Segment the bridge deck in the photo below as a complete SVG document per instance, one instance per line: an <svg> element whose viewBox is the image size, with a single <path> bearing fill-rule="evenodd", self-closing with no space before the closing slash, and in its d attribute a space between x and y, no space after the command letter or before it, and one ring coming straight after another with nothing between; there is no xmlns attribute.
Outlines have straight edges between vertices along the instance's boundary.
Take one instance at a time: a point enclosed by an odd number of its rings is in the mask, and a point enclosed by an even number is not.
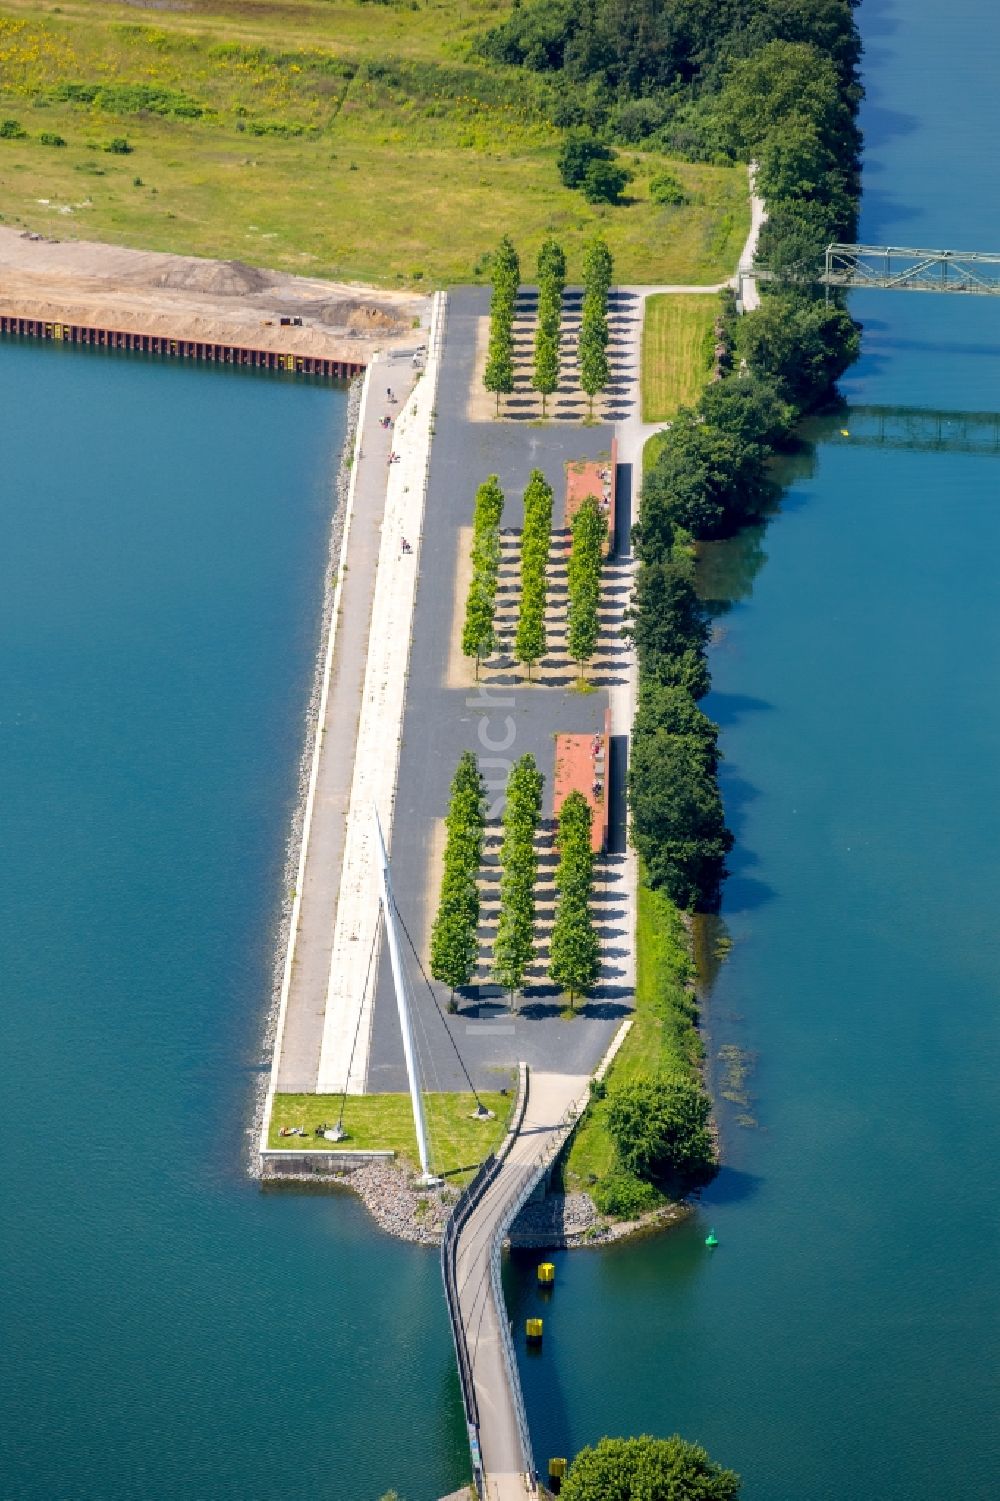
<svg viewBox="0 0 1000 1501"><path fill-rule="evenodd" d="M502 1163L459 1231L455 1259L459 1312L468 1349L478 1416L478 1437L488 1501L516 1501L535 1492L532 1480L533 1465L516 1367L510 1358L507 1315L491 1274L491 1262L522 1203L542 1177L569 1133L572 1109L587 1099L588 1076L532 1072L523 1119Z"/></svg>

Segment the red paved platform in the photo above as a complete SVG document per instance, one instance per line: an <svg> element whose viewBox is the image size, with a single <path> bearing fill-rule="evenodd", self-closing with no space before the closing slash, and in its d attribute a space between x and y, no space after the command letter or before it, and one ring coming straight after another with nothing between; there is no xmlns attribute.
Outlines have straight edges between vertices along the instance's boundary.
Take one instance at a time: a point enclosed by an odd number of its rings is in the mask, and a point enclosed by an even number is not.
<svg viewBox="0 0 1000 1501"><path fill-rule="evenodd" d="M606 711L604 733L590 734L558 733L555 738L554 810L557 817L565 799L573 791L581 792L592 808L591 844L595 854L606 848L608 829L608 780L610 725L610 711Z"/></svg>
<svg viewBox="0 0 1000 1501"><path fill-rule="evenodd" d="M617 440L613 438L609 462L576 461L566 464L566 490L564 510L564 523L567 529L571 528L572 520L584 499L592 494L602 505L608 520L608 539L603 550L606 557L614 546L615 524L615 481L617 461Z"/></svg>

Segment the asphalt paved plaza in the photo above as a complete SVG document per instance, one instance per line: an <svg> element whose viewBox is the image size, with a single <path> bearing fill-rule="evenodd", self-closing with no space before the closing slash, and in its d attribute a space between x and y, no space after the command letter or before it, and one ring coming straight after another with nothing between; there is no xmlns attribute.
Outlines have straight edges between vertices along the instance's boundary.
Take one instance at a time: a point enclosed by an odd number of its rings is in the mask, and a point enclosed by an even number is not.
<svg viewBox="0 0 1000 1501"><path fill-rule="evenodd" d="M488 289L467 288L451 292L437 399L390 858L395 898L418 953L425 956L437 897L437 865L433 858L436 829L447 808L449 785L461 752L474 750L496 800L514 758L531 751L546 778L543 818L551 818L555 732L596 732L603 728L609 693L604 685L584 694L571 687L509 682L467 687L447 687L448 657L454 619L459 528L470 526L476 486L492 473L498 474L506 499L502 527L522 527L522 495L533 467L543 471L555 494L553 529L561 527L566 461L609 456L613 431L609 424L470 421L466 414L475 359L477 322L488 310ZM407 962L426 1089L464 1087L455 1043L478 1085L496 1084L496 1070L525 1059L531 1066L585 1075L596 1065L631 1006L631 985L612 943L598 996L569 1021L561 1018L562 1001L547 984L527 992L518 1016L512 1016L496 987L473 988L443 1025L411 954ZM379 971L366 1090L400 1090L406 1085L395 999L385 955ZM613 835L604 870L598 874L596 908L609 922L608 932L625 934L627 924L617 927L615 877L623 861L620 800L624 741L616 737L611 771ZM448 996L443 987L435 987L442 1011Z"/></svg>

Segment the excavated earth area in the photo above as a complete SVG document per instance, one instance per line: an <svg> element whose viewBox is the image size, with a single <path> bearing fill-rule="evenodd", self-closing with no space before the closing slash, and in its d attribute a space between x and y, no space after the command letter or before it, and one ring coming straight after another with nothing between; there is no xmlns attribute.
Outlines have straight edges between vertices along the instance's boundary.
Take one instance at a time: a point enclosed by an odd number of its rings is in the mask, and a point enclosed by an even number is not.
<svg viewBox="0 0 1000 1501"><path fill-rule="evenodd" d="M0 314L138 333L243 346L278 352L366 363L372 352L421 343L424 337L414 320L426 321L430 299L407 292L377 289L269 271L237 261L222 262L78 241L58 241L0 227ZM302 326L281 325L280 318L302 318Z"/></svg>

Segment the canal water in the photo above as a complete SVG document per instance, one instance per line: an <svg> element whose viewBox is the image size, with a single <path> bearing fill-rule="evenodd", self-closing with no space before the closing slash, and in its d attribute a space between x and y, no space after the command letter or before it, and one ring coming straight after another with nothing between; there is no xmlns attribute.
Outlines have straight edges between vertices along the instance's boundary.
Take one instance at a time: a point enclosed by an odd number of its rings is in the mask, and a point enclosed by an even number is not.
<svg viewBox="0 0 1000 1501"><path fill-rule="evenodd" d="M790 467L791 487L767 528L706 557L704 589L721 601L709 712L721 723L726 807L737 838L723 916L732 947L708 1001L711 1054L734 1047L756 1057L749 1105L722 1105L727 1167L687 1229L623 1252L559 1257L543 1353L522 1363L538 1455L568 1454L604 1433L680 1431L744 1474L746 1501L939 1500L995 1497L998 1489L996 1208L1000 835L1000 588L1000 457L854 446L850 412L816 429L816 444ZM1000 250L1000 203L994 190L1000 15L980 3L866 2L858 13L866 42L865 185L861 237L871 243ZM865 325L864 356L843 384L848 403L1000 412L1000 301L865 293L852 306ZM515 1283L516 1317L537 1306L528 1263ZM711 1225L721 1244L703 1247Z"/></svg>
<svg viewBox="0 0 1000 1501"><path fill-rule="evenodd" d="M243 1149L314 647L333 469L346 418L343 394L244 372L185 368L118 356L1 345L0 384L5 435L0 558L0 948L4 1171L0 1247L5 1313L0 1353L0 1495L20 1501L373 1501L392 1485L409 1501L435 1501L468 1472L436 1256L380 1237L352 1198L261 1192L243 1175ZM709 997L710 1046L755 1055L750 1104L723 1106L727 1166L694 1221L674 1235L616 1251L559 1256L543 1352L522 1362L537 1455L568 1454L604 1433L681 1431L745 1474L746 1501L934 1501L995 1495L994 1219L998 849L1000 459L853 446L850 413L816 432L769 527L708 559L704 586L720 603L711 710L723 725L726 805L738 839L723 919L732 947ZM887 243L1000 248L1000 206L992 189L1000 107L994 84L1000 19L975 0L866 0L866 238ZM854 404L1000 410L1000 308L984 300L858 297L866 351L844 387ZM510 1280L515 1318L536 1307L529 1261Z"/></svg>

